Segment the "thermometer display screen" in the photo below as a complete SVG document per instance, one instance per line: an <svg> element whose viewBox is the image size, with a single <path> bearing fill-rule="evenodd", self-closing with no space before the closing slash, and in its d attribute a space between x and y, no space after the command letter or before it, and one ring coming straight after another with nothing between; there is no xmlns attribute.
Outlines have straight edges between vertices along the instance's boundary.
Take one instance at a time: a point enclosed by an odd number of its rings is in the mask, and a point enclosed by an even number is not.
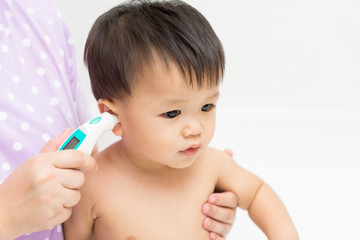
<svg viewBox="0 0 360 240"><path fill-rule="evenodd" d="M80 141L80 140L75 137L74 137L63 147L63 151L65 149L74 149Z"/></svg>

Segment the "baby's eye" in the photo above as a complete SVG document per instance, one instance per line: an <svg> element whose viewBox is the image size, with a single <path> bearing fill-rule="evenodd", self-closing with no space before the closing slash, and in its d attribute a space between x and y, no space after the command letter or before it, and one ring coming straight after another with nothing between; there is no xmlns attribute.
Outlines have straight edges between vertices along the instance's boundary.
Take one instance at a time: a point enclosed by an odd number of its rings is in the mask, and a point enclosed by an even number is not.
<svg viewBox="0 0 360 240"><path fill-rule="evenodd" d="M172 111L168 111L170 112L163 113L163 116L167 118L174 118L182 113L181 112L180 110L174 110Z"/></svg>
<svg viewBox="0 0 360 240"><path fill-rule="evenodd" d="M208 112L214 108L216 106L213 104L208 104L204 105L201 109L202 111L207 112Z"/></svg>

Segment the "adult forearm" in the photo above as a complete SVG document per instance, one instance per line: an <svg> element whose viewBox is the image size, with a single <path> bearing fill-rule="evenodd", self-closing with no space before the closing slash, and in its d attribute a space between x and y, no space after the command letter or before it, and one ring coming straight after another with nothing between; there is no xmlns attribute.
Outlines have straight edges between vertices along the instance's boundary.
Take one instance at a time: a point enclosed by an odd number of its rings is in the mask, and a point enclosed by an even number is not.
<svg viewBox="0 0 360 240"><path fill-rule="evenodd" d="M2 221L4 220L0 217L1 218L0 223L0 240L11 240L17 237L16 234L11 232L12 231L11 229L6 222L7 221Z"/></svg>
<svg viewBox="0 0 360 240"><path fill-rule="evenodd" d="M16 233L14 228L13 230L13 225L11 222L12 217L9 211L9 204L7 204L7 199L5 196L6 192L5 185L1 184L3 185L0 185L0 240L11 240L21 235L17 234Z"/></svg>

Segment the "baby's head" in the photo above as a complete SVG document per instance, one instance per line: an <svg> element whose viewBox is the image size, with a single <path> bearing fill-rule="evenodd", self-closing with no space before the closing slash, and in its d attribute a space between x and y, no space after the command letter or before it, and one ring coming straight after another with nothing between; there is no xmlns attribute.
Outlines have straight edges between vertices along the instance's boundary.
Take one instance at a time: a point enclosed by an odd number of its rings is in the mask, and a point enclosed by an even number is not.
<svg viewBox="0 0 360 240"><path fill-rule="evenodd" d="M156 1L136 0L116 6L99 17L94 24L89 34L85 47L84 59L88 67L93 93L96 99L110 99L126 100L132 93L139 81L146 81L146 78L141 77L144 68L150 68L159 61L170 69L169 65L175 65L183 75L189 86L195 86L199 88L218 85L223 76L225 63L223 50L221 42L204 16L191 6L181 1Z"/></svg>
<svg viewBox="0 0 360 240"><path fill-rule="evenodd" d="M224 55L221 43L208 22L199 12L187 4L179 1L159 1L155 2L143 1L133 1L118 6L110 10L98 18L91 30L85 48L85 60L88 66L94 95L98 102L100 111L108 111L118 116L118 123L113 130L115 134L122 137L121 144L124 151L119 152L124 153L138 165L147 168L157 168L165 165L175 168L183 168L191 165L196 158L209 143L214 133L216 112L215 107L219 93L219 83L222 78L224 70Z"/></svg>

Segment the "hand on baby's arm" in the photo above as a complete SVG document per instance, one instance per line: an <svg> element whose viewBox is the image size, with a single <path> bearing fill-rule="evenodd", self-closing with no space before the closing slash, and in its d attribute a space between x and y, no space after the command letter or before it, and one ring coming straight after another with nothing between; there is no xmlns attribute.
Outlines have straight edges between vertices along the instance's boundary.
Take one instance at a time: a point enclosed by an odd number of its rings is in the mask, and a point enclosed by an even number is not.
<svg viewBox="0 0 360 240"><path fill-rule="evenodd" d="M235 220L237 203L237 198L235 194L231 192L225 192L221 193L214 193L210 195L207 202L203 205L202 209L202 213L207 216L203 222L203 228L210 232L209 236L211 240L220 240L225 239L226 236L230 231Z"/></svg>
<svg viewBox="0 0 360 240"><path fill-rule="evenodd" d="M202 212L206 217L203 222L203 228L210 232L209 236L211 240L223 240L230 231L234 222L236 216L237 198L235 194L231 192L224 192L222 193L214 193L210 195L207 201L202 208ZM227 149L223 151L228 155L232 157L234 152L231 149Z"/></svg>

